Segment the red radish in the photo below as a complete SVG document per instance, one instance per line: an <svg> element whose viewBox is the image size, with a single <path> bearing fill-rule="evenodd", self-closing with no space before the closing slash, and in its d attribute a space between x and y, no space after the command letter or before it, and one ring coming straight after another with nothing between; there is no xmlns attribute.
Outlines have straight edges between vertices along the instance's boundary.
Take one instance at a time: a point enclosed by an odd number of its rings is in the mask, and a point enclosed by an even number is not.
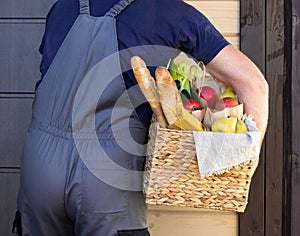
<svg viewBox="0 0 300 236"><path fill-rule="evenodd" d="M195 100L191 99L187 99L189 100L185 100L183 103L184 108L190 112L195 111L193 110L198 110L202 108L199 102Z"/></svg>

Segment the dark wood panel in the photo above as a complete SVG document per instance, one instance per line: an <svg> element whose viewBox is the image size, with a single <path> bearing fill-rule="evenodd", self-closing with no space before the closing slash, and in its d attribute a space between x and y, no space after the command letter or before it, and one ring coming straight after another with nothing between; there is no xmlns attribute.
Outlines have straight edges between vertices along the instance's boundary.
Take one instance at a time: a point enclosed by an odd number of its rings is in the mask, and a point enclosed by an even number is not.
<svg viewBox="0 0 300 236"><path fill-rule="evenodd" d="M38 50L44 29L45 24L24 24L20 22L15 24L0 24L0 62L0 92L33 92L36 81L40 78L39 65L41 58Z"/></svg>
<svg viewBox="0 0 300 236"><path fill-rule="evenodd" d="M292 226L291 217L291 208L292 204L291 199L291 182L292 160L291 149L292 143L291 139L292 127L291 117L292 108L291 110L292 98L291 88L292 82L292 32L292 24L291 20L292 8L292 1L287 1L289 2L285 2L284 10L285 14L285 18L284 20L285 24L284 37L285 37L284 44L284 62L286 69L286 78L284 83L283 92L283 109L284 139L283 162L284 166L283 173L283 200L284 204L283 208L283 219L282 234L291 236L291 224Z"/></svg>
<svg viewBox="0 0 300 236"><path fill-rule="evenodd" d="M266 158L266 221L265 223L266 235L279 236L284 235L282 231L284 222L283 215L283 211L284 201L283 197L284 193L283 182L284 177L283 174L284 170L283 151L284 141L283 139L285 131L283 125L283 102L285 98L283 94L283 89L286 78L284 64L284 44L285 40L284 33L284 1L276 0L267 0L267 21L266 30L267 34L266 41L266 74L270 89L270 107L269 122L266 143L267 147Z"/></svg>
<svg viewBox="0 0 300 236"><path fill-rule="evenodd" d="M265 0L251 0L253 1L245 0L240 0L240 47L243 52L258 66L263 73L265 72L265 51L266 53L265 42Z"/></svg>
<svg viewBox="0 0 300 236"><path fill-rule="evenodd" d="M265 186L264 184L265 180L264 172L265 174L265 162L264 158L265 154L265 147L261 151L259 166L258 166L254 175L252 179L252 182L250 186L248 204L245 212L239 215L239 235L242 236L250 235L253 236L264 236L264 212L265 200L264 196Z"/></svg>
<svg viewBox="0 0 300 236"><path fill-rule="evenodd" d="M266 52L265 43L265 0L255 0L251 1L245 0L240 0L240 13L241 17L240 28L241 35L240 40L241 49L259 68L265 74L266 70L265 65L265 50ZM239 235L242 236L247 235L260 236L264 236L265 203L265 142L261 151L259 164L251 183L249 194L249 201L245 213L239 215Z"/></svg>
<svg viewBox="0 0 300 236"><path fill-rule="evenodd" d="M296 236L300 235L300 226L299 222L300 216L300 206L299 202L300 198L300 169L299 165L300 161L300 126L298 121L300 116L300 58L300 54L299 50L300 44L299 40L300 38L300 4L299 0L292 0L292 55L292 80L291 85L292 115L291 119L292 123L292 129L291 142L292 148L291 152L292 162L292 169L291 196L292 194L291 203L291 236Z"/></svg>
<svg viewBox="0 0 300 236"><path fill-rule="evenodd" d="M24 140L28 125L30 121L31 117L31 105L33 99L29 97L27 98L6 98L0 97L0 131L1 129L0 138L0 167L20 167L20 162Z"/></svg>
<svg viewBox="0 0 300 236"><path fill-rule="evenodd" d="M3 17L10 18L25 18L23 17L38 18L45 17L51 6L56 0L21 0L23 1L17 0L1 0L0 3L0 15L2 19Z"/></svg>
<svg viewBox="0 0 300 236"><path fill-rule="evenodd" d="M19 185L19 175L18 171L14 170L4 170L0 169L0 187L1 191L0 198L0 235L7 236L13 235L12 232L12 224L14 217L15 212L17 208L17 196Z"/></svg>

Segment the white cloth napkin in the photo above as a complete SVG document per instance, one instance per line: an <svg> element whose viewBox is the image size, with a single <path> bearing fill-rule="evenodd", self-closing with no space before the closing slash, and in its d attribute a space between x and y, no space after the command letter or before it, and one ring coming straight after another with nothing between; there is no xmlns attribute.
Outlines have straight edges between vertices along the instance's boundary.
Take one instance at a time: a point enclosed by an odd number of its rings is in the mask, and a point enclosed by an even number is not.
<svg viewBox="0 0 300 236"><path fill-rule="evenodd" d="M249 131L245 133L232 133L210 132L205 132L193 131L195 141L197 157L200 175L201 178L215 174L220 174L232 168L249 163L250 160L257 158L257 163L260 151L259 144L261 133L256 127L254 121L250 118L245 118L245 123Z"/></svg>

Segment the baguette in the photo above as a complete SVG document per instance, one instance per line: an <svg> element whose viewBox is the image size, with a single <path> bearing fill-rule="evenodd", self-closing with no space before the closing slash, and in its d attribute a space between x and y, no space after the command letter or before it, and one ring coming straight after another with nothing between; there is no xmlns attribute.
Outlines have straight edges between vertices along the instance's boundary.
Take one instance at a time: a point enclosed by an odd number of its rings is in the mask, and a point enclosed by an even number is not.
<svg viewBox="0 0 300 236"><path fill-rule="evenodd" d="M159 97L161 103L162 109L169 125L170 126L174 125L178 119L179 120L181 116L182 118L182 110L183 104L179 93L176 84L174 80L170 74L167 68L160 66L156 69L155 73L156 81L158 89Z"/></svg>
<svg viewBox="0 0 300 236"><path fill-rule="evenodd" d="M140 87L140 88L146 99L149 103L152 110L155 115L157 120L162 127L167 127L168 125L160 103L159 96L158 96L156 84L154 79L151 75L150 72L146 66L145 62L139 57L134 55L131 59L131 65L136 79Z"/></svg>

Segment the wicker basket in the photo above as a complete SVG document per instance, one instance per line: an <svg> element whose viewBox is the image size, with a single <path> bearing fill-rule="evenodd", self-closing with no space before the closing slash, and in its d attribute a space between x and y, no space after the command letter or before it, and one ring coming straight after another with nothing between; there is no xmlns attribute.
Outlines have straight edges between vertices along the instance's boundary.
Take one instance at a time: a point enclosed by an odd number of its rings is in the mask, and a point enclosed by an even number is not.
<svg viewBox="0 0 300 236"><path fill-rule="evenodd" d="M244 212L247 202L250 183L256 167L257 161L255 159L244 165L233 168L219 175L214 175L200 179L196 154L194 139L192 131L187 131L168 129L160 127L158 123L152 123L149 132L149 137L146 166L144 177L144 191L146 203L152 205L178 206L200 208L216 209L225 211Z"/></svg>

